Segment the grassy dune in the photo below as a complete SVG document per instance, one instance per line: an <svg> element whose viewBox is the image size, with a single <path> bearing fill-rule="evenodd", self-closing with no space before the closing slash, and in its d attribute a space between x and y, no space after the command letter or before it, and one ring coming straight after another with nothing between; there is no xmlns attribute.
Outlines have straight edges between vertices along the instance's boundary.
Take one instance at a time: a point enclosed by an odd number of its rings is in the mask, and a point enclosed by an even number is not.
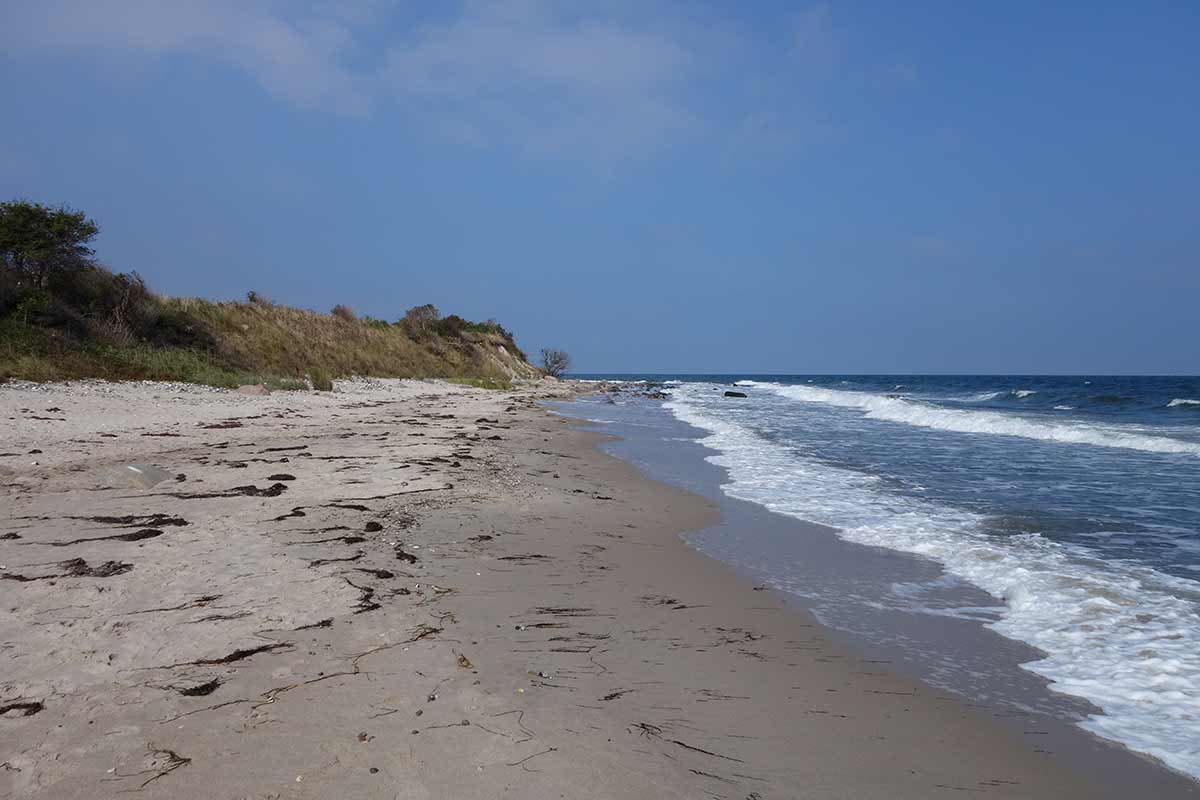
<svg viewBox="0 0 1200 800"><path fill-rule="evenodd" d="M14 313L0 320L0 377L43 381L81 378L175 380L227 387L260 382L276 388L300 388L306 376L319 388L330 378L358 375L382 377L453 378L500 387L514 378L538 376L511 339L499 326L469 325L469 329L413 335L406 326L368 319L351 319L267 303L213 302L197 299L155 298L158 330L168 326L172 335L159 335L138 341L128 336L73 333L40 320L36 315ZM164 343L164 339L185 340L183 344Z"/></svg>

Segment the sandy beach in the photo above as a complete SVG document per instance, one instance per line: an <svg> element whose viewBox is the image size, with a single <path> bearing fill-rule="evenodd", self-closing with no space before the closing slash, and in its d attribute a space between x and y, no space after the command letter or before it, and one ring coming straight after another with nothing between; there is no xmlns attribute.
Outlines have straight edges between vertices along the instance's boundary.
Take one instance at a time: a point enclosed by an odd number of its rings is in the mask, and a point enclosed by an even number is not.
<svg viewBox="0 0 1200 800"><path fill-rule="evenodd" d="M433 382L339 381L338 392L250 396L170 383L0 386L0 744L0 798L489 798L503 797L922 798L949 797L1072 798L1121 796L1042 748L1038 733L1000 724L988 710L891 673L830 640L812 618L681 542L679 534L713 524L718 511L702 498L653 481L595 447L599 438L542 409L537 401L573 392L565 383L496 393ZM1192 785L1163 772L1163 791L1190 792Z"/></svg>

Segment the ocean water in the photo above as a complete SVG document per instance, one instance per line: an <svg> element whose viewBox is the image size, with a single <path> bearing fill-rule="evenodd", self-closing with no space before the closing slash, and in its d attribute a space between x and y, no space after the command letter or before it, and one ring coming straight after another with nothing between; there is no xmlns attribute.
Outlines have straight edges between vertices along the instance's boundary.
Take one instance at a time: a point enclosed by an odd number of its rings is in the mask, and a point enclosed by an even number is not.
<svg viewBox="0 0 1200 800"><path fill-rule="evenodd" d="M694 427L712 462L727 471L721 488L727 495L786 515L830 526L849 542L913 554L937 564L943 570L936 579L885 586L871 601L906 614L968 618L1041 652L1022 667L1050 681L1052 691L1084 699L1101 710L1078 721L1088 731L1157 757L1178 771L1200 778L1200 378L1108 377L751 376L621 376L660 385L669 393L663 405L677 420ZM945 603L945 582L963 582L986 592L995 602L983 607ZM760 569L777 573L779 588L793 588L788 564L767 562ZM724 397L734 386L748 398ZM836 580L821 589L837 593Z"/></svg>

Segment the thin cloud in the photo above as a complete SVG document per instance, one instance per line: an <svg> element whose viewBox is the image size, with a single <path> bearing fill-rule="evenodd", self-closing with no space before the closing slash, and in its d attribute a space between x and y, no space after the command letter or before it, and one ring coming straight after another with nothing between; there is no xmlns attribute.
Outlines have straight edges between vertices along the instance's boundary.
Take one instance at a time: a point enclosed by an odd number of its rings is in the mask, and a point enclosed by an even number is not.
<svg viewBox="0 0 1200 800"><path fill-rule="evenodd" d="M407 114L409 124L436 137L449 132L451 140L483 146L504 145L533 156L595 157L608 161L648 154L696 122L681 99L696 56L672 37L647 21L597 6L582 13L561 4L528 0L465 3L434 21L389 28L387 16L405 12L374 1L285 3L268 0L45 0L0 11L0 43L11 53L69 53L150 58L181 53L229 65L253 77L270 94L302 108L361 115L380 103L397 103Z"/></svg>
<svg viewBox="0 0 1200 800"><path fill-rule="evenodd" d="M832 79L841 48L829 5L821 3L798 10L763 54L749 30L682 6L637 4L621 0L580 3L543 0L471 0L453 5L413 6L374 0L43 0L0 6L0 45L8 55L82 54L103 58L147 60L182 55L228 66L249 76L270 95L301 109L361 116L379 108L399 109L403 127L438 143L507 150L528 158L572 161L601 170L661 153L680 140L735 141L765 157L791 149L828 126L811 108L797 105L796 86ZM753 98L734 95L714 104L722 89L748 80L749 73L765 87ZM893 80L915 81L916 68L902 62L893 67Z"/></svg>
<svg viewBox="0 0 1200 800"><path fill-rule="evenodd" d="M571 15L552 3L510 2L468 5L453 19L421 28L405 40L393 43L386 54L383 80L405 107L430 120L436 127L475 132L476 140L511 144L533 155L563 156L579 149L611 158L653 151L669 136L686 130L694 122L681 97L695 57L672 37L612 17Z"/></svg>
<svg viewBox="0 0 1200 800"><path fill-rule="evenodd" d="M86 52L96 54L158 56L182 52L233 66L253 76L266 91L301 107L362 114L370 100L359 79L342 62L355 47L353 34L344 19L307 14L285 19L274 4L263 2L120 0L43 0L39 3L10 4L0 19L0 39L8 52Z"/></svg>

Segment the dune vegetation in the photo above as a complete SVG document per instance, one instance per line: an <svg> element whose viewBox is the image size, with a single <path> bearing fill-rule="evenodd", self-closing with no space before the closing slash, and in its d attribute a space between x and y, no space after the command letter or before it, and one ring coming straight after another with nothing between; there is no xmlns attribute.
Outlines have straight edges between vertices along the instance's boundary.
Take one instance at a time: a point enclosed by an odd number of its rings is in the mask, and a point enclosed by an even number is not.
<svg viewBox="0 0 1200 800"><path fill-rule="evenodd" d="M0 204L0 379L61 380L82 378L176 380L226 387L258 382L274 388L329 387L331 379L350 376L450 378L485 386L506 386L515 378L539 377L507 330L494 321L474 323L454 315L443 316L432 305L416 306L394 322L358 316L347 305L337 305L328 314L276 304L252 291L244 302L218 302L193 298L168 298L152 292L138 275L116 273L95 262L89 244L98 228L80 212L16 201Z"/></svg>

